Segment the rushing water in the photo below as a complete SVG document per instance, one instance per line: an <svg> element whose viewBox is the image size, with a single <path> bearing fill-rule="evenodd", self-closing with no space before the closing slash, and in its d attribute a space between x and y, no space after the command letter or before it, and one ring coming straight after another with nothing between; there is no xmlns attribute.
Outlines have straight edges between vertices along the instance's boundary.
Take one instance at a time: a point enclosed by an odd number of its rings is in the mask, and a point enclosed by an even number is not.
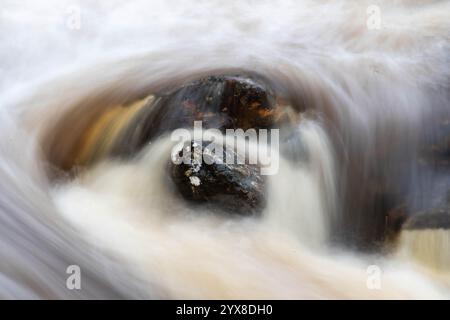
<svg viewBox="0 0 450 320"><path fill-rule="evenodd" d="M449 230L403 230L397 240L386 237L386 226L392 218L385 213L405 210L407 215L445 204L450 186L449 169L424 161L422 151L442 138L438 127L450 116L450 2L444 1L235 1L27 1L3 0L0 12L0 268L0 298L446 298L450 297ZM175 87L195 76L228 71L256 72L268 79L277 91L288 97L295 110L308 110L293 130L294 139L281 154L278 174L268 177L267 205L260 217L232 218L206 208L192 207L172 191L165 169L173 142L165 135L146 146L133 158L123 161L106 158L88 169L67 175L54 166L69 153L70 143L92 116L114 106L137 100L162 88ZM80 265L82 290L66 289L66 267ZM381 30L367 28L367 8L374 3L381 9ZM371 265L382 270L380 288L370 287ZM79 12L79 29L71 23ZM300 153L300 157L288 157L291 151Z"/></svg>

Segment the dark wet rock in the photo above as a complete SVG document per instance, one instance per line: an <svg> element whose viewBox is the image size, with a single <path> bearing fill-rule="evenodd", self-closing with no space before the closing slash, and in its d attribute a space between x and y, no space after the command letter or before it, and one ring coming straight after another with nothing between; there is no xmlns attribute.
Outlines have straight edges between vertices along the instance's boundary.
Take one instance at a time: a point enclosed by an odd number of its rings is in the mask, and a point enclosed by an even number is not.
<svg viewBox="0 0 450 320"><path fill-rule="evenodd" d="M450 208L441 208L437 209L429 210L424 212L418 213L410 217L404 225L402 229L409 230L437 229L450 229Z"/></svg>
<svg viewBox="0 0 450 320"><path fill-rule="evenodd" d="M179 164L169 163L171 177L181 195L186 199L195 203L202 204L206 204L228 212L234 214L247 215L260 213L265 204L264 189L265 191L265 179L260 173L260 166L253 164L234 164L224 163L219 156L214 154L213 149L209 146L210 142L203 141L203 143L189 142L185 144L183 149L176 156L177 160L185 159L183 163ZM228 148L224 148L222 154L224 160L228 156L238 157L235 151ZM240 158L242 162L246 159Z"/></svg>
<svg viewBox="0 0 450 320"><path fill-rule="evenodd" d="M364 251L377 251L383 247L387 238L392 236L394 218L396 208L400 206L402 202L398 195L390 189L378 176L368 176L365 180L359 181L359 185L351 185L351 193L349 197L354 197L349 199L350 207L355 211L348 211L344 213L344 230L349 233L345 235L351 244ZM357 167L351 168L359 174Z"/></svg>
<svg viewBox="0 0 450 320"><path fill-rule="evenodd" d="M210 76L190 83L168 94L164 99L165 104L173 106L177 109L179 126L187 125L192 126L194 120L201 120L205 122L205 127L222 128L240 128L244 130L251 128L257 129L262 128L271 128L274 122L276 113L276 104L275 95L271 88L260 80L255 78L239 76Z"/></svg>
<svg viewBox="0 0 450 320"><path fill-rule="evenodd" d="M134 141L125 145L125 148L132 150L138 149L159 135L181 128L194 128L194 121L202 121L203 129L215 128L223 132L227 129L267 129L277 127L282 123L290 120L290 116L286 111L288 107L279 103L274 92L266 82L259 77L238 75L217 75L203 78L189 82L180 87L161 94L152 104L150 108L143 108L140 115L136 117L136 123L131 125L124 141Z"/></svg>

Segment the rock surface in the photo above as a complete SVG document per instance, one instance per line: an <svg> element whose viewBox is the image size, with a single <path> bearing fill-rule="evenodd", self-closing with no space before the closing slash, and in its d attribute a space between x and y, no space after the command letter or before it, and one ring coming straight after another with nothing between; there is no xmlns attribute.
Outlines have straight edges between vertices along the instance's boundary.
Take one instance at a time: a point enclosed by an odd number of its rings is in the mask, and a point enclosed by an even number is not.
<svg viewBox="0 0 450 320"><path fill-rule="evenodd" d="M140 114L136 116L136 122L130 125L124 139L123 148L132 153L160 135L181 128L194 128L194 121L202 121L203 129L214 128L223 132L227 129L266 129L277 127L280 122L289 120L288 107L277 103L275 93L265 82L256 77L236 75L211 76L188 82L180 87L161 93L149 108L143 108Z"/></svg>
<svg viewBox="0 0 450 320"><path fill-rule="evenodd" d="M181 195L187 200L200 204L205 203L220 210L226 211L232 214L248 215L260 213L265 204L264 192L265 188L265 179L260 173L260 169L258 165L248 164L236 164L223 163L222 159L226 159L226 155L238 156L235 151L228 148L223 148L223 158L215 155L211 147L209 146L210 142L205 141L201 144L192 141L185 144L183 149L176 155L177 160L184 159L185 161L179 164L170 163L170 171L171 177Z"/></svg>

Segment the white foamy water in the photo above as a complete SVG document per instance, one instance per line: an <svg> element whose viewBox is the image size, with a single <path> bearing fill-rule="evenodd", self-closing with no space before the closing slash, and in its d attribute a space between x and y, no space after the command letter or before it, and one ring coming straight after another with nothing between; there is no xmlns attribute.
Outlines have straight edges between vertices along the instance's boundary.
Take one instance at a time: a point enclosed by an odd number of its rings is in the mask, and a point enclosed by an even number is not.
<svg viewBox="0 0 450 320"><path fill-rule="evenodd" d="M316 251L321 243L323 251L326 226L321 197L313 193L319 193L317 177L293 168L283 168L294 178L298 187L292 191L292 181L287 181L284 174L271 178L273 184L278 185L284 195L274 195L269 198L270 203L262 219L251 218L235 220L208 212L188 209L182 199L170 197L165 170L167 163L166 157L160 156L169 154L173 142L165 140L152 145L137 162L125 164L116 162L101 165L79 180L55 190L56 204L64 216L87 235L89 241L103 248L111 249L126 261L137 267L139 276L151 282L154 278L170 298L227 298L287 299L316 298L439 298L444 294L435 288L411 268L405 265L396 266L386 265L387 272L383 280L383 290L369 290L367 286L367 263L352 257ZM305 191L307 196L298 196L299 191ZM416 292L409 289L411 284L417 288Z"/></svg>
<svg viewBox="0 0 450 320"><path fill-rule="evenodd" d="M395 184L421 208L429 203L415 195L427 193L415 165L405 160L413 157L429 117L439 112L448 112L450 68L450 3L446 1L376 1L381 10L381 30L369 30L366 25L368 1L207 1L3 1L0 11L0 252L0 298L410 298L449 298L448 281L431 276L409 257L369 256L337 247L333 237L341 219L349 214L343 204L348 177L357 177L352 192L361 191L373 168L382 168L388 184ZM269 178L268 204L261 218L232 219L204 210L192 209L172 192L165 171L171 143L164 138L147 146L137 158L126 162L106 161L64 183L50 182L46 175L47 164L41 147L46 133L59 115L83 102L99 99L106 103L116 103L194 74L230 68L253 70L267 76L300 101L327 115L333 121L307 120L299 125L298 132L309 158L296 164L282 157L279 173ZM73 264L80 265L82 272L82 291L66 289L66 267ZM379 290L368 287L367 267L377 264L383 271ZM374 163L373 155L380 152L380 146L386 147L389 155L383 164ZM80 12L80 29L70 27L74 12ZM359 166L341 166L348 158Z"/></svg>

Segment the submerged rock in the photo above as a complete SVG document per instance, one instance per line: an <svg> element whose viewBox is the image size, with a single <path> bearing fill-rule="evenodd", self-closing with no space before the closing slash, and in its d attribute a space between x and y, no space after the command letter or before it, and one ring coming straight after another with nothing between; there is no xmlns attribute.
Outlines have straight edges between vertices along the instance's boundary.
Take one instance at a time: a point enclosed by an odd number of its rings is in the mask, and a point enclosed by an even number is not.
<svg viewBox="0 0 450 320"><path fill-rule="evenodd" d="M225 163L226 156L235 158L236 160L239 155L234 151L229 148L223 148L222 157L215 153L209 142L197 143L192 141L186 143L176 156L177 161L185 160L179 164L171 162L170 167L170 171L171 177L181 195L187 200L191 201L198 204L203 203L221 210L224 210L232 214L248 215L260 213L265 204L264 189L265 191L265 179L260 173L260 167L255 164L249 164Z"/></svg>
<svg viewBox="0 0 450 320"><path fill-rule="evenodd" d="M412 230L435 229L450 229L450 210L445 208L436 209L416 214L409 218L403 226L403 230Z"/></svg>

